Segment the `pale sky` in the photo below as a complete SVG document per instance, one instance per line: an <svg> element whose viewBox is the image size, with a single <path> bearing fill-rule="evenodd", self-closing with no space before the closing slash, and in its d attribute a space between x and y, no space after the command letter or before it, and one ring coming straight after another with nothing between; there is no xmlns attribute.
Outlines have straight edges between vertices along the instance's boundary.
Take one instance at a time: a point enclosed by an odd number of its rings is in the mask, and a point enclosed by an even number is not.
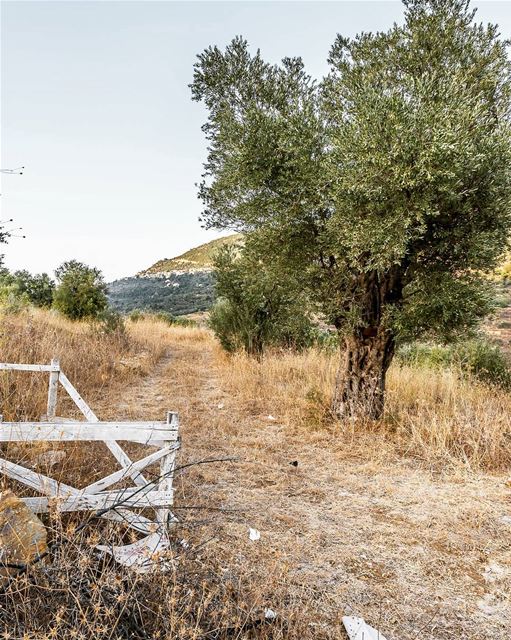
<svg viewBox="0 0 511 640"><path fill-rule="evenodd" d="M64 260L75 258L102 269L108 280L133 274L162 258L171 257L221 234L201 229L198 219L202 205L195 195L207 146L200 128L206 117L203 107L191 101L189 87L196 55L213 43L223 48L236 34L246 37L254 50L259 47L267 60L277 62L284 56L302 55L308 71L319 78L327 71L326 57L337 32L351 37L359 31L385 30L403 17L400 2L354 0L350 2L211 2L89 1L40 2L8 1L1 4L1 168L26 165L24 176L1 175L0 221L14 217L16 226L22 226L26 240L13 238L4 251L8 268L51 272ZM499 23L503 36L511 39L511 2L478 1L479 19Z"/></svg>

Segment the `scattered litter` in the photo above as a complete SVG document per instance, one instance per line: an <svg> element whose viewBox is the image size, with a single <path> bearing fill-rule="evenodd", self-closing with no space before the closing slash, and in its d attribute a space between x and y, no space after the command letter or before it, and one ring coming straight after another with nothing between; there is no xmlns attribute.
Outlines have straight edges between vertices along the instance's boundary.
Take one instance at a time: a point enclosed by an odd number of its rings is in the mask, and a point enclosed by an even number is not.
<svg viewBox="0 0 511 640"><path fill-rule="evenodd" d="M268 620L275 620L277 616L276 612L269 608L266 608L264 614L265 612L265 619Z"/></svg>
<svg viewBox="0 0 511 640"><path fill-rule="evenodd" d="M224 407L224 403L219 403L217 407L219 409L223 409Z"/></svg>
<svg viewBox="0 0 511 640"><path fill-rule="evenodd" d="M267 418L267 420L272 421L276 421L276 418L274 416L270 415L268 415Z"/></svg>
<svg viewBox="0 0 511 640"><path fill-rule="evenodd" d="M66 452L62 450L50 450L39 455L35 460L36 466L41 466L51 468L61 463L66 457Z"/></svg>
<svg viewBox="0 0 511 640"><path fill-rule="evenodd" d="M294 460L294 461L289 462L290 465L294 467L297 467L298 465L298 460Z"/></svg>
<svg viewBox="0 0 511 640"><path fill-rule="evenodd" d="M351 616L343 616L342 620L350 640L386 640L386 638L378 631L366 623L363 618Z"/></svg>
<svg viewBox="0 0 511 640"><path fill-rule="evenodd" d="M486 566L484 571L483 576L486 582L494 582L498 581L502 579L506 576L507 571L503 566L496 563L491 563Z"/></svg>
<svg viewBox="0 0 511 640"><path fill-rule="evenodd" d="M188 549L189 547L190 546L188 541L184 539L183 538L180 542L181 546L185 549Z"/></svg>
<svg viewBox="0 0 511 640"><path fill-rule="evenodd" d="M251 541L256 541L260 540L261 535L259 531L258 530L253 528L249 528L249 537Z"/></svg>

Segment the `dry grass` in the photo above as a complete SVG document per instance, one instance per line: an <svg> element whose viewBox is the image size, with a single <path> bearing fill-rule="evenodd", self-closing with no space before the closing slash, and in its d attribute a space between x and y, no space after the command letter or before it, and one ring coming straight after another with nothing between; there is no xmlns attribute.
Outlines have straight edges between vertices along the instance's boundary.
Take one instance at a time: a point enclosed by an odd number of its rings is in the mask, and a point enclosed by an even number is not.
<svg viewBox="0 0 511 640"><path fill-rule="evenodd" d="M118 333L105 334L98 328L86 323L74 323L53 312L31 309L18 314L0 317L0 361L19 363L49 363L52 358L59 358L64 373L89 401L109 393L112 388L124 385L149 372L161 357L166 347L165 336L169 330L162 323L147 321L143 327L134 325L128 327L129 336ZM5 420L24 420L37 419L46 411L47 387L47 376L22 373L4 372L0 376L0 400ZM64 410L73 408L68 404L64 407L58 407L58 415L63 415Z"/></svg>
<svg viewBox="0 0 511 640"><path fill-rule="evenodd" d="M182 524L173 529L175 570L157 579L137 577L92 557L85 535L117 536L94 521L80 539L53 522L52 539L63 542L46 569L18 579L3 597L0 624L28 637L167 638L297 638L308 640L343 638L339 617L346 613L364 616L391 640L454 640L507 640L511 626L509 531L509 447L511 398L506 393L458 379L454 373L394 366L389 376L387 414L381 423L340 425L331 419L328 407L338 357L314 350L303 354L273 353L258 362L243 355L225 356L207 330L169 326L145 320L128 326L129 343L121 347L83 328L43 314L7 320L18 338L2 338L11 345L11 356L36 354L41 362L51 356L52 339L108 375L102 383L87 379L78 365L70 377L102 419L161 419L164 409L180 411L183 441L179 462L236 456L236 464L207 464L185 469L176 481L176 509ZM266 606L279 613L275 625L262 623ZM248 526L261 530L260 543L248 541ZM15 344L30 334L46 346ZM25 397L25 413L36 414L36 402ZM191 552L184 554L177 540L188 539ZM93 475L82 451L82 474Z"/></svg>
<svg viewBox="0 0 511 640"><path fill-rule="evenodd" d="M293 434L308 437L319 430L335 438L337 442L349 443L361 455L412 457L429 465L461 464L473 469L498 470L508 469L511 464L511 395L505 391L462 378L453 370L437 370L395 364L390 370L387 383L387 399L385 419L377 423L339 424L332 417L329 410L338 356L314 349L303 354L285 353L268 354L261 362L242 354L231 356L218 354L229 390L248 413L268 412L279 415L280 419Z"/></svg>

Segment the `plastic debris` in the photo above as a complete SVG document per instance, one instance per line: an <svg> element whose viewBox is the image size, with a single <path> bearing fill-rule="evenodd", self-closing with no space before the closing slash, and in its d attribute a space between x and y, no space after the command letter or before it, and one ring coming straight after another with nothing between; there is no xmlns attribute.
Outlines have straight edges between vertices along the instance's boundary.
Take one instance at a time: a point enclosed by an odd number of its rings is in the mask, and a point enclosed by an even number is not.
<svg viewBox="0 0 511 640"><path fill-rule="evenodd" d="M219 403L217 406L218 409L223 409L224 407L224 403Z"/></svg>
<svg viewBox="0 0 511 640"><path fill-rule="evenodd" d="M259 531L258 530L253 528L249 528L249 537L251 541L256 541L260 540L261 535Z"/></svg>
<svg viewBox="0 0 511 640"><path fill-rule="evenodd" d="M268 415L267 418L267 420L272 421L276 421L276 418L274 416L270 415Z"/></svg>
<svg viewBox="0 0 511 640"><path fill-rule="evenodd" d="M342 620L350 640L387 640L380 632L369 625L362 618L351 616L343 616Z"/></svg>
<svg viewBox="0 0 511 640"><path fill-rule="evenodd" d="M277 615L276 612L269 608L267 608L264 613L265 617L265 619L271 621L275 619L276 619Z"/></svg>

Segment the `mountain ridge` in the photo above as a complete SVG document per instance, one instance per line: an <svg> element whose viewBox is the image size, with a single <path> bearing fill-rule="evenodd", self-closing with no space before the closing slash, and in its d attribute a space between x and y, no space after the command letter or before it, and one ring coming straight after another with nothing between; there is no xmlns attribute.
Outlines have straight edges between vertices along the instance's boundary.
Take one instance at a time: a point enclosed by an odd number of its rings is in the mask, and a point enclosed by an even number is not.
<svg viewBox="0 0 511 640"><path fill-rule="evenodd" d="M135 310L170 313L174 315L184 315L206 311L212 306L215 300L215 285L213 271L213 262L215 254L224 246L232 246L242 242L242 234L231 234L197 246L176 257L159 260L150 267L131 277L122 278L108 284L108 297L110 306L120 313L127 314Z"/></svg>
<svg viewBox="0 0 511 640"><path fill-rule="evenodd" d="M139 272L136 276L143 277L154 277L163 276L170 273L204 271L211 271L213 268L213 262L215 254L224 246L232 246L241 243L242 238L242 234L236 233L213 240L193 248L178 256L171 258L166 258L158 261L148 268Z"/></svg>

